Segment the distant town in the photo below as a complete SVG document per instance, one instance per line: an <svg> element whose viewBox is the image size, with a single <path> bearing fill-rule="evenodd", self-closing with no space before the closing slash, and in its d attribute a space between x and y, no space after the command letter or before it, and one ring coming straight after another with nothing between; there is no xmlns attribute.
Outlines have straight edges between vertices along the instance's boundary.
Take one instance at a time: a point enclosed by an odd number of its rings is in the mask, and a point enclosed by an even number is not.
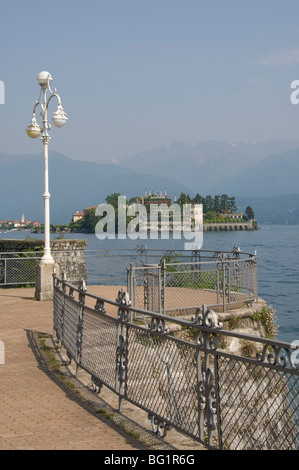
<svg viewBox="0 0 299 470"><path fill-rule="evenodd" d="M16 220L0 220L0 233L4 231L21 230L26 230L30 231L35 229L41 226L41 223L37 221L27 220L25 218L24 214L23 214L20 221Z"/></svg>

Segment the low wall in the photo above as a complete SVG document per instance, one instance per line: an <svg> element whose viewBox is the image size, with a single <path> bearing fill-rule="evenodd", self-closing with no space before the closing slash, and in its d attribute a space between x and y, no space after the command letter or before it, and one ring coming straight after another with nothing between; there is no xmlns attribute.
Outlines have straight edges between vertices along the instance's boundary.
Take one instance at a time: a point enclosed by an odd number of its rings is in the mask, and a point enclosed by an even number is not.
<svg viewBox="0 0 299 470"><path fill-rule="evenodd" d="M87 275L87 271L85 259L85 249L87 245L87 240L67 239L50 240L51 252L55 262L59 267L61 273L65 272L68 279L72 280L73 283L77 283L82 277L86 279ZM17 239L0 240L0 253L7 253L5 257L9 257L9 253L34 252L42 252L44 247L44 241L37 239L27 239L23 240Z"/></svg>
<svg viewBox="0 0 299 470"><path fill-rule="evenodd" d="M15 252L32 251L42 251L44 246L44 242L43 240L33 239L28 239L24 240L20 239L1 239L0 242L0 253L6 253L4 252L11 253Z"/></svg>
<svg viewBox="0 0 299 470"><path fill-rule="evenodd" d="M59 266L61 272L66 272L66 279L72 279L73 283L77 284L81 278L87 279L87 272L85 256L85 249L88 244L86 240L78 240L59 239L53 240L50 243L52 255L55 261Z"/></svg>

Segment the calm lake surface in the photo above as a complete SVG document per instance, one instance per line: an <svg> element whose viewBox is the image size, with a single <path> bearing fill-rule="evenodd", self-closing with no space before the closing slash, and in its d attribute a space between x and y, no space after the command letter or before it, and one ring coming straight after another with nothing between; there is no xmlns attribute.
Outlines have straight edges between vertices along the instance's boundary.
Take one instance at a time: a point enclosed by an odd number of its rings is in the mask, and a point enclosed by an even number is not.
<svg viewBox="0 0 299 470"><path fill-rule="evenodd" d="M299 340L299 225L286 226L273 225L269 226L261 226L258 231L222 232L204 232L202 250L230 250L236 245L240 247L242 251L251 252L257 250L258 262L258 276L259 296L266 300L276 311L279 326L278 339L288 341ZM66 238L80 239L85 238L88 243L87 251L108 248L112 249L133 248L139 244L143 244L150 248L167 250L184 249L184 239L178 240L107 240L99 241L94 234L65 234ZM37 235L26 232L11 232L7 233L0 233L0 238L23 239L29 236L33 238L43 238L43 235ZM57 234L51 234L52 239L57 238Z"/></svg>

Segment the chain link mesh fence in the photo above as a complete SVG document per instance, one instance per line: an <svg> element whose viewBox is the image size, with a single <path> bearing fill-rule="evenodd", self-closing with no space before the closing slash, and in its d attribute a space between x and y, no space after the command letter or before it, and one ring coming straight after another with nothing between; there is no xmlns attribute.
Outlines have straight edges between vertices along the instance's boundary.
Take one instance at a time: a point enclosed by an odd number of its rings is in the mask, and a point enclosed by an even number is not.
<svg viewBox="0 0 299 470"><path fill-rule="evenodd" d="M299 382L298 377L289 374L287 370L272 370L268 364L261 365L230 357L228 358L220 357L218 361L219 395L219 404L221 411L221 423L223 444L227 449L242 450L294 450L299 448L298 431L298 400Z"/></svg>
<svg viewBox="0 0 299 470"><path fill-rule="evenodd" d="M42 260L43 252L34 252L25 251L21 252L9 252L0 253L0 287L3 286L35 286L36 280L36 269L38 265ZM87 274L87 270L85 256L73 250L69 250L67 251L53 251L52 254L54 261L59 267L60 271L66 273L68 279L77 284L81 278L86 278Z"/></svg>
<svg viewBox="0 0 299 470"><path fill-rule="evenodd" d="M43 253L37 252L20 252L18 253L0 253L0 286L34 285L36 280L36 268L40 261Z"/></svg>
<svg viewBox="0 0 299 470"><path fill-rule="evenodd" d="M182 315L195 312L197 307L204 304L224 312L229 307L235 307L253 303L257 298L257 264L255 258L251 257L247 259L228 259L208 261L198 261L188 262L182 261L168 262L163 258L161 263L154 265L145 265L141 267L130 266L128 277L128 290L134 306L153 311L175 315Z"/></svg>
<svg viewBox="0 0 299 470"><path fill-rule="evenodd" d="M123 399L133 403L150 416L153 431L163 436L172 427L194 439L210 449L237 450L275 450L298 450L299 406L298 400L299 382L299 369L294 357L294 348L290 344L224 330L218 322L216 313L203 306L191 321L135 308L131 304L128 296L123 290L118 293L116 302L89 294L82 286L78 288L54 276L54 327L57 337L78 366L89 372L96 390L105 385L118 395L120 406ZM233 353L226 347L229 341L239 342L240 348Z"/></svg>

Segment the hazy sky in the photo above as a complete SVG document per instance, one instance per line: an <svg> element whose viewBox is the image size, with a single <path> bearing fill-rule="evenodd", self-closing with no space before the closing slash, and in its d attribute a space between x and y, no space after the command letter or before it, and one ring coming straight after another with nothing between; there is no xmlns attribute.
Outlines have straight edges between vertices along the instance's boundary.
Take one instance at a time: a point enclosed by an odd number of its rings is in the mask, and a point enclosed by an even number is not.
<svg viewBox="0 0 299 470"><path fill-rule="evenodd" d="M42 151L41 139L30 140L24 130L30 122L35 99L40 92L36 77L41 70L48 70L53 76L53 85L61 96L69 121L63 129L52 129L50 147L74 159L100 161L105 157L121 158L145 150L169 145L173 141L183 141L191 145L210 139L230 141L244 138L262 140L281 138L299 140L299 107L290 103L291 81L299 79L299 0L204 0L64 0L47 2L11 0L0 4L0 80L5 83L5 104L0 104L0 152L13 153L38 153ZM50 115L57 109L52 101Z"/></svg>

